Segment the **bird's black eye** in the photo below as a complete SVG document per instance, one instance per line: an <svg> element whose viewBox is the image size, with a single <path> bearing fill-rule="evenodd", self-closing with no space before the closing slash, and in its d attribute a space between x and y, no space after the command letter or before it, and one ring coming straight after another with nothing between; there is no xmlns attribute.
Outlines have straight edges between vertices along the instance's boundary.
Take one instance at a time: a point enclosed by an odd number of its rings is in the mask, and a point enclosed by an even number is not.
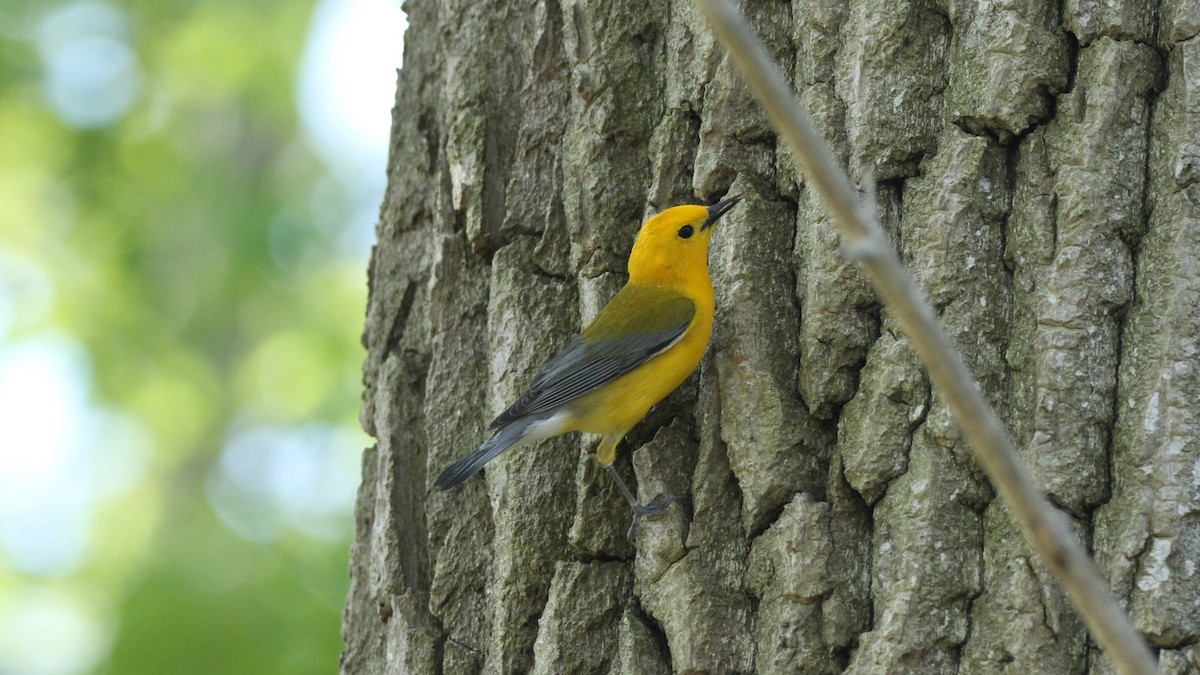
<svg viewBox="0 0 1200 675"><path fill-rule="evenodd" d="M690 225L685 225L679 229L678 233L679 237L686 239L691 237L694 233L694 228Z"/></svg>

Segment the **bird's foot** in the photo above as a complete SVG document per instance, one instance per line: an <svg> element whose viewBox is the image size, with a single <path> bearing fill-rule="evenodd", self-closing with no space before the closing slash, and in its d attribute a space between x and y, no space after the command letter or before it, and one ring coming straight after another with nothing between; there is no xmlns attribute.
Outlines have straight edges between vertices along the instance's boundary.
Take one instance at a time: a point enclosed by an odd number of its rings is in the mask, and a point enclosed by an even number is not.
<svg viewBox="0 0 1200 675"><path fill-rule="evenodd" d="M633 544L636 532L642 518L646 517L651 520L656 520L666 515L670 505L680 500L680 496L666 496L660 494L648 503L631 502L631 506L634 512L633 518L627 534L628 540Z"/></svg>

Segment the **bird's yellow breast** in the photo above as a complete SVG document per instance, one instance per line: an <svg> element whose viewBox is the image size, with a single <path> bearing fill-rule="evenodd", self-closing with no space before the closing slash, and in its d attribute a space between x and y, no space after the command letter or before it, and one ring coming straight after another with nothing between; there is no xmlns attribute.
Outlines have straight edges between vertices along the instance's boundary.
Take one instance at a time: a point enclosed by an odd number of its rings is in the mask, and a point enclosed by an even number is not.
<svg viewBox="0 0 1200 675"><path fill-rule="evenodd" d="M687 330L678 342L628 373L601 388L582 397L570 405L575 430L621 437L645 416L651 408L678 387L697 367L709 343L712 328L714 305L711 285L705 284L703 288L691 289L689 294L697 309Z"/></svg>

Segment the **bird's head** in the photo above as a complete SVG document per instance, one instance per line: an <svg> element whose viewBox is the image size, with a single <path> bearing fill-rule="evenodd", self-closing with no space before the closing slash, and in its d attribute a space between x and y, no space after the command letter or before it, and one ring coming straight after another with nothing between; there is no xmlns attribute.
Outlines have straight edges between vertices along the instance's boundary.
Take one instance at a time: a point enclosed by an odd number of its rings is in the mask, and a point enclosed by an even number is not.
<svg viewBox="0 0 1200 675"><path fill-rule="evenodd" d="M742 199L738 195L721 200L712 206L684 205L666 209L647 220L640 229L629 259L630 282L655 286L689 281L693 279L707 279L707 255L714 224Z"/></svg>

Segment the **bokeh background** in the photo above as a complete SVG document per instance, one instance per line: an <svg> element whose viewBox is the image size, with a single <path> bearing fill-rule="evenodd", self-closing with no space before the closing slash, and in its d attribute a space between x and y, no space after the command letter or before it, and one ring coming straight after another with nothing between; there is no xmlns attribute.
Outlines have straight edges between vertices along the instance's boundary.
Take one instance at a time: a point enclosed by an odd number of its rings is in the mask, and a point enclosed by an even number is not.
<svg viewBox="0 0 1200 675"><path fill-rule="evenodd" d="M0 674L149 673L328 673L336 670L359 453L368 441L357 423L366 261L383 186L390 112L406 23L398 2L390 0L128 0L3 0L0 4Z"/></svg>

